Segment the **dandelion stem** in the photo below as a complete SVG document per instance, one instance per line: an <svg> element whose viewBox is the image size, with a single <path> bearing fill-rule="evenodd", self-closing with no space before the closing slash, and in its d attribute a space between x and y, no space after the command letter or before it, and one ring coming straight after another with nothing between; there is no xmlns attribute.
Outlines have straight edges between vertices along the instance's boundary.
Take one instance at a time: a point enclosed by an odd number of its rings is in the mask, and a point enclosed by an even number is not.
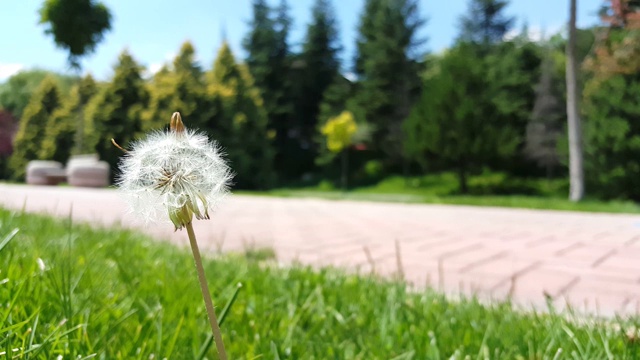
<svg viewBox="0 0 640 360"><path fill-rule="evenodd" d="M116 147L125 153L129 152L118 144L117 143L112 137L111 139L111 143Z"/></svg>
<svg viewBox="0 0 640 360"><path fill-rule="evenodd" d="M208 286L202 263L200 252L197 243L195 234L191 222L185 225L187 231L197 270L200 285L207 312L219 356L221 360L226 360L227 358L220 330Z"/></svg>

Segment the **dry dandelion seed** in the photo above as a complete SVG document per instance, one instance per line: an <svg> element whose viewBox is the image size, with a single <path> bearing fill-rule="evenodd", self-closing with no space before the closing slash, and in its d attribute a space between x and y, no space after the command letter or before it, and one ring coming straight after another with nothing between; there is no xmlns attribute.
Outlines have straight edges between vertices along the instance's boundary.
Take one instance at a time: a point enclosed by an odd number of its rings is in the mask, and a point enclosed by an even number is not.
<svg viewBox="0 0 640 360"><path fill-rule="evenodd" d="M112 143L126 153L120 164L120 174L116 183L127 197L132 212L148 222L160 220L167 216L177 230L186 228L197 269L199 281L219 356L223 360L227 358L203 268L200 254L192 224L192 219L210 219L209 210L213 209L228 193L228 185L232 177L230 169L226 164L217 145L209 140L205 135L186 129L178 112L172 114L169 132L152 132L143 140L134 143L131 150L125 150L112 139Z"/></svg>

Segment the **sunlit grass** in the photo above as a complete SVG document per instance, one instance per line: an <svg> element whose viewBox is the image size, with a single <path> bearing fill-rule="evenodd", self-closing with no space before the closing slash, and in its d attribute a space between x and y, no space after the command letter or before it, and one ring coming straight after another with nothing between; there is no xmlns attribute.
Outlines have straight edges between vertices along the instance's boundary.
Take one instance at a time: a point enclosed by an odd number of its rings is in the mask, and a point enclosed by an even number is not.
<svg viewBox="0 0 640 360"><path fill-rule="evenodd" d="M636 319L595 320L575 322L556 314L515 312L507 302L486 307L473 299L451 301L434 292L413 292L401 283L345 273L334 269L312 269L301 266L279 268L269 250L251 249L247 255L229 255L210 257L204 263L219 310L227 304L241 281L243 286L222 328L229 357L235 359L439 359L485 359L635 359L640 347L626 334L638 325ZM61 220L0 210L0 358L9 354L18 358L49 359L84 359L94 356L98 359L197 359L210 331L188 249L152 240L136 233L114 229L96 230ZM216 358L213 349L202 355L210 359Z"/></svg>
<svg viewBox="0 0 640 360"><path fill-rule="evenodd" d="M247 194L287 197L309 197L339 200L371 201L486 206L592 212L627 213L640 213L640 205L630 201L605 201L589 198L577 203L568 200L568 186L565 180L521 179L510 179L505 174L492 173L470 177L469 184L471 193L467 195L459 194L457 177L450 172L419 177L405 178L397 176L388 178L370 186L355 187L346 192L334 188L326 182L318 186L301 188L284 188L263 192L243 192Z"/></svg>

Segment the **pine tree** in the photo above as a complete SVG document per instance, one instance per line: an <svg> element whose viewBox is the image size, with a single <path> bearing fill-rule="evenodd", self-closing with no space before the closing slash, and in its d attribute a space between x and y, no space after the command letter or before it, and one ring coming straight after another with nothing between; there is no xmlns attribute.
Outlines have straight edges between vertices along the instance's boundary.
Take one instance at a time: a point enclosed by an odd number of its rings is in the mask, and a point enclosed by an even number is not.
<svg viewBox="0 0 640 360"><path fill-rule="evenodd" d="M297 125L293 117L294 106L293 101L291 64L292 60L288 44L288 38L291 22L288 13L288 6L286 0L282 0L274 15L265 0L253 0L253 18L249 25L251 29L242 43L248 55L246 62L264 101L264 106L268 115L268 129L275 133L275 162L277 173L286 179L298 176L300 145L299 135L296 131Z"/></svg>
<svg viewBox="0 0 640 360"><path fill-rule="evenodd" d="M126 148L129 143L141 130L141 114L147 103L148 97L144 82L141 76L141 68L134 59L127 51L123 51L119 57L118 62L114 68L114 77L89 103L86 108L86 124L85 128L87 149L95 151L99 154L100 158L108 162L114 170L122 153L109 142L113 138L122 146ZM171 114L165 115L168 119Z"/></svg>
<svg viewBox="0 0 640 360"><path fill-rule="evenodd" d="M503 11L508 4L507 0L470 0L467 14L461 17L460 21L461 33L458 39L464 42L470 42L485 48L503 41L504 37L511 29L514 23L515 18L504 15Z"/></svg>
<svg viewBox="0 0 640 360"><path fill-rule="evenodd" d="M234 180L237 188L244 188L263 189L272 185L273 175L273 153L270 142L269 132L267 128L267 114L263 106L263 102L250 74L246 67L237 63L227 43L224 43L219 51L211 71L207 74L209 105L213 110L205 127L209 134L221 144L228 156L232 167L236 173Z"/></svg>
<svg viewBox="0 0 640 360"><path fill-rule="evenodd" d="M533 159L540 166L546 170L547 178L552 178L554 169L560 164L558 149L558 144L563 128L563 124L566 114L562 105L562 96L559 90L558 83L554 69L556 66L552 57L548 53L541 66L541 73L539 81L535 88L536 97L531 116L531 120L527 126L525 152L528 158Z"/></svg>
<svg viewBox="0 0 640 360"><path fill-rule="evenodd" d="M78 82L78 78L74 76L65 75L44 70L34 69L21 71L8 78L4 83L0 84L0 108L9 111L15 118L20 119L24 109L28 104L33 94L42 82L48 76L53 76L57 83L61 96L66 96L74 83Z"/></svg>
<svg viewBox="0 0 640 360"><path fill-rule="evenodd" d="M485 118L492 118L499 126L511 128L518 141L518 148L513 152L505 157L497 155L486 164L499 171L506 171L514 175L529 176L539 173L535 166L525 154L525 143L527 127L531 119L531 113L536 98L536 94L533 86L539 78L541 61L540 48L536 43L517 39L513 41L507 41L494 45L489 53L485 56L476 60L481 64L487 85L482 94L476 94L477 97L483 95L486 100L494 105L486 109L493 112L483 114ZM470 44L472 48L477 51L476 45Z"/></svg>
<svg viewBox="0 0 640 360"><path fill-rule="evenodd" d="M195 60L195 50L190 42L185 42L173 62L173 72L166 69L155 74L152 82L148 87L150 97L149 106L143 113L143 130L160 129L167 124L166 117L176 111L180 112L183 117L189 121L189 126L196 127L202 127L206 118L204 102L205 88L202 69Z"/></svg>
<svg viewBox="0 0 640 360"><path fill-rule="evenodd" d="M484 115L495 111L494 106L483 93L487 86L483 65L472 55L476 52L471 46L459 45L447 52L437 65L437 71L433 71L426 79L422 96L403 126L406 137L405 151L411 158L425 166L429 166L422 159L433 158L448 167L456 169L462 194L468 192L467 180L469 172L486 163L488 159L512 153L518 144L518 139L512 128L500 126L500 121Z"/></svg>
<svg viewBox="0 0 640 360"><path fill-rule="evenodd" d="M12 179L23 179L26 173L26 166L29 161L39 159L39 152L43 141L45 137L46 129L52 115L59 107L61 101L58 87L54 78L48 75L42 82L33 95L24 111L19 124L19 128L14 141L14 151L10 159L9 166L12 172Z"/></svg>
<svg viewBox="0 0 640 360"><path fill-rule="evenodd" d="M365 121L372 126L372 149L392 167L400 166L402 155L402 137L401 124L410 112L412 104L419 93L419 65L410 57L421 42L417 37L417 31L425 23L418 13L418 0L399 0L395 1L375 0L367 0L360 22L355 67L360 79L356 95L357 103L361 110L359 123Z"/></svg>
<svg viewBox="0 0 640 360"><path fill-rule="evenodd" d="M97 86L95 81L91 75L87 75L77 84L72 89L69 97L63 102L61 107L52 114L48 121L44 139L40 151L40 158L54 160L65 164L72 153L79 153L80 149L73 144L78 143L78 130L78 123L83 120L83 109L91 98L97 93Z"/></svg>
<svg viewBox="0 0 640 360"><path fill-rule="evenodd" d="M316 0L312 10L312 20L308 27L300 56L301 68L296 83L296 121L299 126L300 140L302 147L307 158L304 162L308 170L313 164L313 159L318 155L313 142L317 129L321 103L325 92L329 87L334 79L338 78L340 65L338 55L340 48L338 41L338 31L335 16L329 0Z"/></svg>
<svg viewBox="0 0 640 360"><path fill-rule="evenodd" d="M591 191L607 198L628 199L640 202L640 167L637 162L640 157L640 124L637 120L640 116L640 107L637 100L640 96L640 70L630 74L619 74L610 76L605 79L592 79L586 84L585 91L584 112L587 116L585 123L585 137L586 177Z"/></svg>
<svg viewBox="0 0 640 360"><path fill-rule="evenodd" d="M637 162L640 157L640 107L637 100L640 95L640 34L634 29L612 27L608 32L608 37L597 44L596 56L588 61L588 68L591 75L585 83L582 101L582 113L585 117L584 126L584 141L585 181L590 192L610 199L629 199L640 202L640 167Z"/></svg>
<svg viewBox="0 0 640 360"><path fill-rule="evenodd" d="M541 61L538 45L529 41L526 25L520 35L509 41L504 39L513 26L514 18L504 14L509 1L503 0L469 0L468 12L460 18L461 32L458 38L458 43L475 52L474 56L484 69L481 71L486 74L487 88L483 91L486 101L491 102L492 106L485 108L493 112L484 114L484 118L493 118L500 127L511 129L518 142L517 148L510 154L498 154L488 159L485 165L497 170L521 176L530 176L537 173L536 167L525 154L525 139L527 126L530 120L535 96L532 84L539 78L539 69Z"/></svg>

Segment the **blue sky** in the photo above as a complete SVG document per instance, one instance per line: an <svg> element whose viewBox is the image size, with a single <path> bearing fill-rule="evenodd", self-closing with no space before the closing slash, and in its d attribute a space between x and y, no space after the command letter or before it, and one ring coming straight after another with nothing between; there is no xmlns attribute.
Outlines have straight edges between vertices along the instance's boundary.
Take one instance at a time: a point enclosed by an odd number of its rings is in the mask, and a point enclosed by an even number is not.
<svg viewBox="0 0 640 360"><path fill-rule="evenodd" d="M112 11L113 19L112 30L94 53L83 62L84 69L100 79L108 79L112 72L111 68L119 52L126 47L141 64L153 70L172 58L185 40L191 40L197 49L199 62L205 67L210 67L224 32L237 56L244 56L241 46L241 41L247 30L247 23L251 16L251 0L187 0L183 1L167 0L103 0ZM45 35L43 27L38 24L38 9L44 0L0 0L0 82L21 69L37 67L58 71L67 71L65 51L56 49L51 38ZM420 12L429 20L419 36L428 38L423 51L439 51L450 45L457 36L458 19L467 7L467 0L420 0ZM547 34L556 32L566 24L568 9L568 0L511 0L507 13L517 17L519 30L525 21L533 34L539 34L542 30ZM339 24L345 70L350 69L358 21L364 0L333 0ZM289 0L294 21L290 42L295 46L302 41L310 16L310 11L313 0ZM596 13L605 0L580 0L578 21L580 26L592 25L598 21ZM270 0L275 4L280 0Z"/></svg>

